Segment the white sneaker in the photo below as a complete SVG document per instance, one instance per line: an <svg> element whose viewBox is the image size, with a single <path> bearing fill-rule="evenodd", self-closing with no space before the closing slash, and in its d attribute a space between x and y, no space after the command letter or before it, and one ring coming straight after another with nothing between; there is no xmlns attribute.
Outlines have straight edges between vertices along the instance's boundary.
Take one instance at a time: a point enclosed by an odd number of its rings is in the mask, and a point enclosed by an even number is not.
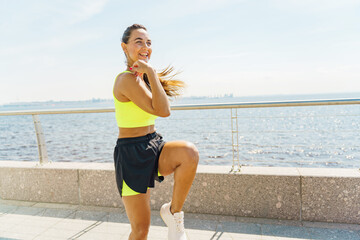
<svg viewBox="0 0 360 240"><path fill-rule="evenodd" d="M170 211L171 202L167 203L166 203L161 207L160 212L160 214L164 222L168 227L168 240L188 240L188 239L185 232L184 225L184 213L183 211L176 213L172 214Z"/></svg>

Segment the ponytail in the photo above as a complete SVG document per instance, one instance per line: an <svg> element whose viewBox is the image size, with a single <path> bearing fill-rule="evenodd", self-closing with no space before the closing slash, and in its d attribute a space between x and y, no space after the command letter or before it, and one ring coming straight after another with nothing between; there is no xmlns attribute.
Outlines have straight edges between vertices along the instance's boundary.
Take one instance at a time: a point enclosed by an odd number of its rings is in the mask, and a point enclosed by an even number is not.
<svg viewBox="0 0 360 240"><path fill-rule="evenodd" d="M163 70L161 72L157 73L158 77L167 96L172 97L177 97L181 95L183 90L186 86L184 82L179 80L174 79L174 78L178 73L171 74L174 70L172 66L168 66ZM144 76L144 80L146 84L150 87L150 86L147 75L145 73Z"/></svg>

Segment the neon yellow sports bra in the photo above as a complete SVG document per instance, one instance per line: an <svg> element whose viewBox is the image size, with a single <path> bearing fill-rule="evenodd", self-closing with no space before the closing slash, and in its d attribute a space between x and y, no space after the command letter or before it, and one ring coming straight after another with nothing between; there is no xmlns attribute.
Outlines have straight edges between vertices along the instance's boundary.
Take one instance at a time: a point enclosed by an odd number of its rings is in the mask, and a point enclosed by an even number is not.
<svg viewBox="0 0 360 240"><path fill-rule="evenodd" d="M115 95L113 93L115 107L115 111L117 123L118 127L127 128L143 127L155 124L155 119L159 116L153 115L143 110L134 103L132 101L126 102L120 102L120 101L116 99ZM121 73L127 72L131 72L129 71L125 71Z"/></svg>

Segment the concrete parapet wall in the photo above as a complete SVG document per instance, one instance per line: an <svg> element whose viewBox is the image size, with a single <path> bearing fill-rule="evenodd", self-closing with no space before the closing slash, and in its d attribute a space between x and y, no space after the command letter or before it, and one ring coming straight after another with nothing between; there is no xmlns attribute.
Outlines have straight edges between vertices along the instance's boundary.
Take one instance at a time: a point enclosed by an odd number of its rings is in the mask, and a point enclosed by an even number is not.
<svg viewBox="0 0 360 240"><path fill-rule="evenodd" d="M360 223L360 171L356 169L292 168L262 167L242 167L241 173L229 174L230 166L199 166L195 180L184 207L184 212L218 214L225 215L279 219L351 223ZM0 198L4 199L40 202L63 203L98 206L123 207L115 182L114 167L112 163L49 163L42 166L34 162L0 161ZM159 209L164 202L170 201L172 195L173 175L166 177L163 183L156 183L156 188L152 189L151 204L152 209Z"/></svg>

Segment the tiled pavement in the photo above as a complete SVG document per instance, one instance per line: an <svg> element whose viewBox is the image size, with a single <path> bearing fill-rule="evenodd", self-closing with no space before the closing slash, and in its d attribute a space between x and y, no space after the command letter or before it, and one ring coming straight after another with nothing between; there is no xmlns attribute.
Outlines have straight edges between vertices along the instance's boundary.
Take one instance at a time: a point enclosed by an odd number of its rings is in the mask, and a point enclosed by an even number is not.
<svg viewBox="0 0 360 240"><path fill-rule="evenodd" d="M82 206L63 204L51 204L15 201L0 200L0 239L32 239L36 240L45 239L49 240L66 239L84 239L89 240L96 239L100 240L113 239L127 239L130 231L130 225L123 210L116 208L86 207ZM288 221L248 218L239 218L228 216L222 216L199 214L185 214L185 227L190 240L228 240L232 239L247 240L301 240L305 239L342 240L360 240L360 225L350 224L317 223L308 222ZM154 211L152 215L152 222L148 240L166 240L167 230L158 213Z"/></svg>

